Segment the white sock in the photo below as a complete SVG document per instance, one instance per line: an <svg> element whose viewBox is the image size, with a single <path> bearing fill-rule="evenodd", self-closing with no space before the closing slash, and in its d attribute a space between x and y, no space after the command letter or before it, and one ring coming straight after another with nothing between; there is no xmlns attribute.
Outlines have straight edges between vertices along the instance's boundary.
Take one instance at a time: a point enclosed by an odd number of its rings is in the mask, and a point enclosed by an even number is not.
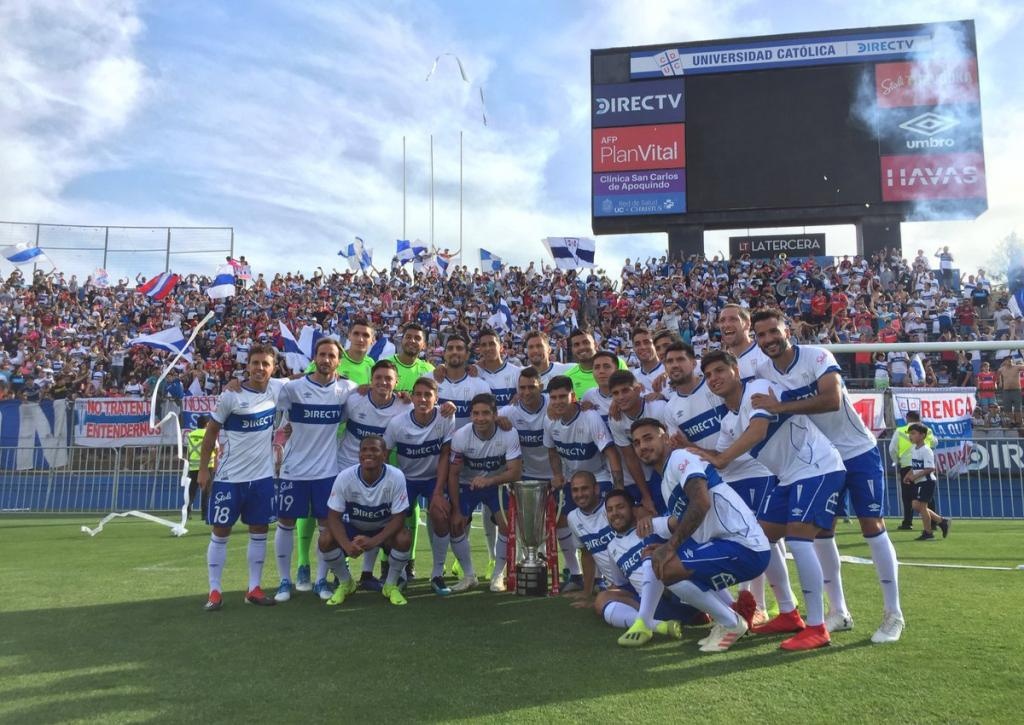
<svg viewBox="0 0 1024 725"><path fill-rule="evenodd" d="M559 546L561 551L567 568L569 569L570 575L581 575L582 573L578 556L578 550L579 546L576 538L568 527L559 527L556 532Z"/></svg>
<svg viewBox="0 0 1024 725"><path fill-rule="evenodd" d="M766 579L764 573L749 581L740 583L738 587L739 591L749 591L754 598L758 610L765 610L765 583Z"/></svg>
<svg viewBox="0 0 1024 725"><path fill-rule="evenodd" d="M385 582L386 585L397 585L399 578L405 571L410 558L410 551L399 551L393 548L388 555L389 567Z"/></svg>
<svg viewBox="0 0 1024 725"><path fill-rule="evenodd" d="M475 577L475 571L472 560L468 535L465 531L460 537L451 537L450 542L451 548L462 568L464 577Z"/></svg>
<svg viewBox="0 0 1024 725"><path fill-rule="evenodd" d="M784 548L779 541L771 545L769 563L765 573L766 578L773 591L780 613L786 613L794 610L796 606L795 597L790 585L788 568L786 564Z"/></svg>
<svg viewBox="0 0 1024 725"><path fill-rule="evenodd" d="M228 537L221 537L211 533L211 538L208 547L207 555L209 587L211 591L221 591L222 587L222 576L225 563Z"/></svg>
<svg viewBox="0 0 1024 725"><path fill-rule="evenodd" d="M735 600L732 595L732 593L726 588L722 588L724 589L714 590L714 592L724 604L731 607Z"/></svg>
<svg viewBox="0 0 1024 725"><path fill-rule="evenodd" d="M507 551L508 539L506 535L502 534L499 529L497 534L495 550L495 564L492 577L492 582L504 578L507 561Z"/></svg>
<svg viewBox="0 0 1024 725"><path fill-rule="evenodd" d="M247 552L247 556L249 575L248 591L260 587L264 563L267 544L267 536L264 532L263 534L250 534L249 542Z"/></svg>
<svg viewBox="0 0 1024 725"><path fill-rule="evenodd" d="M887 532L883 530L880 534L866 539L874 562L881 587L885 611L898 613L902 616L898 583L898 563L896 553Z"/></svg>
<svg viewBox="0 0 1024 725"><path fill-rule="evenodd" d="M640 594L639 618L643 620L648 629L653 630L655 625L654 614L664 592L664 584L654 574L650 560L645 560L640 568L644 579Z"/></svg>
<svg viewBox="0 0 1024 725"><path fill-rule="evenodd" d="M739 621L737 614L727 605L715 591L704 591L691 581L684 580L667 587L684 602L708 614L718 623L728 627L734 627L738 625Z"/></svg>
<svg viewBox="0 0 1024 725"><path fill-rule="evenodd" d="M431 578L443 576L446 557L450 542L450 534L445 534L444 536L434 533L431 540L431 544L433 559L433 565Z"/></svg>
<svg viewBox="0 0 1024 725"><path fill-rule="evenodd" d="M294 526L291 527L285 526L279 523L276 530L274 543L278 570L281 579L290 578L290 568L294 546L295 534Z"/></svg>
<svg viewBox="0 0 1024 725"><path fill-rule="evenodd" d="M317 565L316 577L315 581L320 581L326 579L328 568L327 564L323 557L323 553L319 548L318 544L314 544L314 547ZM323 525L318 528L319 533L323 534L326 529Z"/></svg>
<svg viewBox="0 0 1024 725"><path fill-rule="evenodd" d="M362 572L372 574L380 551L379 547L363 552L362 567Z"/></svg>
<svg viewBox="0 0 1024 725"><path fill-rule="evenodd" d="M824 591L829 600L829 611L848 614L848 610L842 584L840 556L834 536L824 538L815 538L814 547L819 560L823 575Z"/></svg>
<svg viewBox="0 0 1024 725"><path fill-rule="evenodd" d="M602 612L603 617L607 623L614 627L628 629L637 618L637 610L622 602L614 601L610 601L604 608Z"/></svg>
<svg viewBox="0 0 1024 725"><path fill-rule="evenodd" d="M493 514L488 507L484 506L482 508L483 527L487 544L487 554L489 560L495 560L495 548L497 533L497 528L492 520Z"/></svg>
<svg viewBox="0 0 1024 725"><path fill-rule="evenodd" d="M823 590L824 584L821 565L813 541L788 537L787 541L795 561L805 602L806 614L805 619L806 625L815 626L823 624L824 618Z"/></svg>
<svg viewBox="0 0 1024 725"><path fill-rule="evenodd" d="M351 575L342 549L339 547L326 552L322 552L322 558L327 568L336 575L340 582L344 583L351 580Z"/></svg>

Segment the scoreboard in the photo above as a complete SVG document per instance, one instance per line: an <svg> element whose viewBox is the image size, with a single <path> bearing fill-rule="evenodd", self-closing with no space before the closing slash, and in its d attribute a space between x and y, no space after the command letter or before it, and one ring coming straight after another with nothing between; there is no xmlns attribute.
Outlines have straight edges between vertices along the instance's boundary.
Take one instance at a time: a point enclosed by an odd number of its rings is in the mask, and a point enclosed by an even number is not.
<svg viewBox="0 0 1024 725"><path fill-rule="evenodd" d="M974 218L987 208L975 34L972 20L949 23L882 27L591 51L592 223L596 234L659 231L684 223L719 229L763 225L854 223L867 217L936 220Z"/></svg>

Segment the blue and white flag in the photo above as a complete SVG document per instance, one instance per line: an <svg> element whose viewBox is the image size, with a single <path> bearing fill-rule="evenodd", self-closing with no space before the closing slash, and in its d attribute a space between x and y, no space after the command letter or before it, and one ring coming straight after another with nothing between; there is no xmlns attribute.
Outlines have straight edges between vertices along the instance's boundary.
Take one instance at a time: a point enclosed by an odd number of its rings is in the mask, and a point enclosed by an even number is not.
<svg viewBox="0 0 1024 725"><path fill-rule="evenodd" d="M283 321L279 321L279 326L283 344L283 350L286 364L293 373L300 373L304 372L310 361L310 356L300 346L299 342Z"/></svg>
<svg viewBox="0 0 1024 725"><path fill-rule="evenodd" d="M17 266L35 264L48 260L42 249L31 245L27 241L11 246L4 247L0 252L9 262Z"/></svg>
<svg viewBox="0 0 1024 725"><path fill-rule="evenodd" d="M497 305L497 311L502 314L508 328L511 329L513 324L513 318L511 309L506 299L501 298Z"/></svg>
<svg viewBox="0 0 1024 725"><path fill-rule="evenodd" d="M387 335L381 334L377 339L367 354L373 360L378 361L389 357L396 354L397 350L394 344Z"/></svg>
<svg viewBox="0 0 1024 725"><path fill-rule="evenodd" d="M553 257L556 267L560 269L577 269L583 267L594 267L595 249L594 239L585 238L549 237L542 241Z"/></svg>
<svg viewBox="0 0 1024 725"><path fill-rule="evenodd" d="M223 299L235 295L235 277L234 268L230 265L223 265L218 268L213 281L206 291L208 295L211 299Z"/></svg>
<svg viewBox="0 0 1024 725"><path fill-rule="evenodd" d="M404 264L411 261L415 261L426 253L427 249L421 241L417 239L414 243L409 240L397 240L396 247L396 255L400 263Z"/></svg>
<svg viewBox="0 0 1024 725"><path fill-rule="evenodd" d="M909 368L911 383L916 386L924 385L926 379L926 375L924 366L923 359L920 353L915 353L910 361Z"/></svg>
<svg viewBox="0 0 1024 725"><path fill-rule="evenodd" d="M1008 309L1012 312L1015 317L1024 317L1024 287L1015 291L1010 298L1008 304Z"/></svg>
<svg viewBox="0 0 1024 725"><path fill-rule="evenodd" d="M480 249L481 271L499 271L503 269L503 259L489 251L482 248Z"/></svg>
<svg viewBox="0 0 1024 725"><path fill-rule="evenodd" d="M433 254L424 259L423 269L428 270L434 270L441 276L446 276L449 266L450 260L439 254Z"/></svg>
<svg viewBox="0 0 1024 725"><path fill-rule="evenodd" d="M186 339L178 327L171 327L156 333L140 336L127 341L127 346L142 345L171 352L175 354L185 348ZM190 352L186 352L183 356L186 361L192 362L192 356Z"/></svg>
<svg viewBox="0 0 1024 725"><path fill-rule="evenodd" d="M346 258L352 270L356 270L365 271L372 267L372 250L367 250L363 239L357 236L354 242L349 244L337 254Z"/></svg>

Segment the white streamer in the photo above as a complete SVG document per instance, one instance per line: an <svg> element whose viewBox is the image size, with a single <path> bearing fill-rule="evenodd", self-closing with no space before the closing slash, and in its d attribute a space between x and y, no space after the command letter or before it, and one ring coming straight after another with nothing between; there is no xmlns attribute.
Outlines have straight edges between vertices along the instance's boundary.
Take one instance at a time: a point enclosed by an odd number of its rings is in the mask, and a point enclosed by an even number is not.
<svg viewBox="0 0 1024 725"><path fill-rule="evenodd" d="M441 57L448 56L454 58L457 64L462 80L467 84L472 85L467 74L460 58L453 53L445 52L435 57L432 66L425 79L428 83L436 70ZM484 95L482 84L478 88L480 102L482 119L484 126L488 125Z"/></svg>
<svg viewBox="0 0 1024 725"><path fill-rule="evenodd" d="M148 513L139 511L115 512L104 517L94 529L85 526L81 527L82 532L94 536L102 531L106 523L116 518L135 517L161 524L170 528L172 535L179 537L187 533L186 523L188 519L189 502L188 497L189 483L189 461L183 446L179 416L170 410L160 421L156 421L156 399L162 383L188 350L201 330L215 315L211 310L196 326L182 348L165 367L155 383L151 397L150 427L162 430L163 426L168 423L173 423L177 450L177 458L182 464L182 474L180 480L183 501L181 509L180 522L175 523Z"/></svg>

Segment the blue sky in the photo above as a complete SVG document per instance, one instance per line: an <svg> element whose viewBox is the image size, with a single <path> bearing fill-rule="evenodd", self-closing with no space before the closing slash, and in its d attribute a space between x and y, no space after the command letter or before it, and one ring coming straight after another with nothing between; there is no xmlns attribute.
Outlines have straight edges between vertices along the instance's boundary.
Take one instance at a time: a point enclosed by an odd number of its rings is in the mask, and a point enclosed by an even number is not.
<svg viewBox="0 0 1024 725"><path fill-rule="evenodd" d="M481 245L515 263L543 259L542 236L590 235L589 48L969 18L977 24L990 210L976 221L903 225L906 250L949 244L964 267L983 265L994 242L1022 226L1024 149L1019 43L1024 26L1024 3L1007 0L800 3L705 0L672 3L530 2L496 6L467 2L320 3L308 2L58 2L47 0L9 0L0 6L0 219L93 225L201 225L234 227L236 249L264 273L342 266L335 252L357 235L368 241L378 262L389 259L402 232L402 137L407 137L407 237L429 240L429 136L434 134L436 244L458 247L459 131L464 143L464 261L475 266ZM598 238L598 262L616 270L624 257L663 253L665 235ZM161 271L163 253L113 253L106 264L113 274ZM98 252L50 251L58 267L81 274L101 265ZM182 254L171 261L177 271L211 271L218 257ZM852 228L829 228L832 251L854 252ZM454 59L444 55L429 83L425 79L438 53L457 54L471 81L463 83ZM727 248L725 231L708 236L708 253ZM178 251L221 245L214 237L182 243ZM481 121L480 87L485 94L488 125Z"/></svg>

